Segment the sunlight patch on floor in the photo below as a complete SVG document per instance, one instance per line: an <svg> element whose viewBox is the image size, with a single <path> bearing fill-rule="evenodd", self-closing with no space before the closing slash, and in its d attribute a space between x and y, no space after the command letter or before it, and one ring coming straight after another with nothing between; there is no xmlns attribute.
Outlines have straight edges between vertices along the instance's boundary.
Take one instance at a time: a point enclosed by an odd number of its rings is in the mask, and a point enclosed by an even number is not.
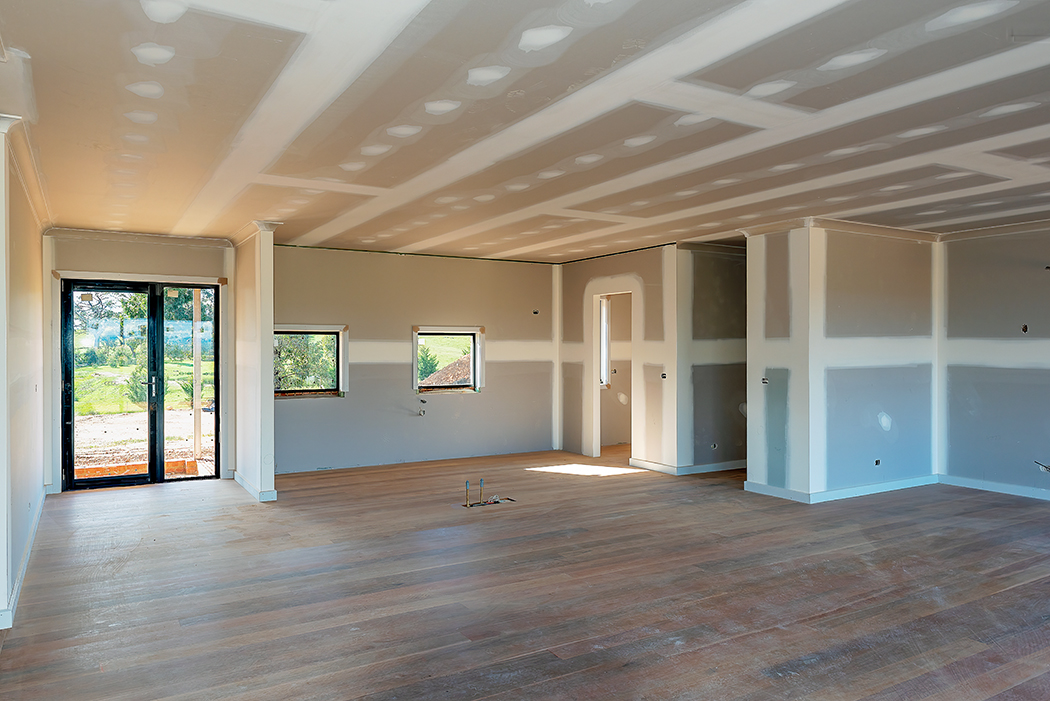
<svg viewBox="0 0 1050 701"><path fill-rule="evenodd" d="M588 476L596 476L600 477L620 475L632 473L644 472L646 470L640 469L578 464L569 464L567 465L559 465L540 467L526 468L526 470L531 471Z"/></svg>

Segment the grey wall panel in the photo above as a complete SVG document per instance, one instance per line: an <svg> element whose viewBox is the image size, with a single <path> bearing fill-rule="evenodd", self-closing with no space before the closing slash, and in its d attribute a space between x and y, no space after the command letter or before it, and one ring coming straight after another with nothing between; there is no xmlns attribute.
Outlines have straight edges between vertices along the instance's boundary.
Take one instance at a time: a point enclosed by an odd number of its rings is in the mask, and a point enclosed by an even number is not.
<svg viewBox="0 0 1050 701"><path fill-rule="evenodd" d="M698 340L717 339L746 339L747 282L745 253L742 248L739 252L692 251L693 269L693 338Z"/></svg>
<svg viewBox="0 0 1050 701"><path fill-rule="evenodd" d="M544 362L487 363L485 388L479 393L457 394L427 394L425 407L411 388L409 364L351 365L350 388L345 397L277 399L275 411L276 472L283 473L314 470L326 467L349 467L483 455L549 450L551 445L551 385L553 364ZM417 415L422 405L427 415Z"/></svg>
<svg viewBox="0 0 1050 701"><path fill-rule="evenodd" d="M563 341L568 342L583 342L583 298L587 284L593 279L613 276L636 275L643 284L645 318L644 323L645 340L663 340L663 248L655 248L646 250L567 264L563 265Z"/></svg>
<svg viewBox="0 0 1050 701"><path fill-rule="evenodd" d="M694 464L705 465L746 459L746 418L740 407L746 403L746 363L692 366L694 417Z"/></svg>
<svg viewBox="0 0 1050 701"><path fill-rule="evenodd" d="M632 329L632 294L617 294L609 296L610 302L610 323L611 341L631 341Z"/></svg>
<svg viewBox="0 0 1050 701"><path fill-rule="evenodd" d="M632 387L631 383L632 373L630 360L611 361L612 373L609 387L600 390L601 430L601 445L613 445L631 442L631 404Z"/></svg>
<svg viewBox="0 0 1050 701"><path fill-rule="evenodd" d="M1050 338L1050 271L1045 269L1050 263L1050 234L1040 233L947 242L948 280L948 336L954 338ZM1028 328L1027 335L1021 330L1025 324Z"/></svg>
<svg viewBox="0 0 1050 701"><path fill-rule="evenodd" d="M583 400L583 363L562 363L562 376L563 405L562 412L563 438L563 450L574 453L582 453L582 422Z"/></svg>
<svg viewBox="0 0 1050 701"><path fill-rule="evenodd" d="M932 244L891 238L827 231L827 286L826 333L828 337L883 337L928 336L932 335Z"/></svg>
<svg viewBox="0 0 1050 701"><path fill-rule="evenodd" d="M302 324L349 324L353 340L410 340L412 325L485 326L488 340L551 340L552 269L549 265L328 250L277 246L274 250L275 323Z"/></svg>
<svg viewBox="0 0 1050 701"><path fill-rule="evenodd" d="M771 486L787 488L788 414L788 402L790 378L790 370L783 368L766 368L764 376L768 383L765 387L766 439L767 455L767 484Z"/></svg>
<svg viewBox="0 0 1050 701"><path fill-rule="evenodd" d="M791 338L791 306L789 260L789 237L787 233L766 235L765 286L765 338Z"/></svg>
<svg viewBox="0 0 1050 701"><path fill-rule="evenodd" d="M836 369L827 369L827 489L832 490L912 478L932 474L932 365L924 364L914 366Z"/></svg>
<svg viewBox="0 0 1050 701"><path fill-rule="evenodd" d="M1050 369L1015 369L949 365L948 370L948 410L949 432L948 475L1027 487L1050 489L1050 474L1040 471L1034 461L1050 465Z"/></svg>
<svg viewBox="0 0 1050 701"><path fill-rule="evenodd" d="M661 376L665 373L664 365L644 364L643 369L643 375L645 390L646 425L645 430L646 442L644 455L640 455L643 459L660 463L663 459L662 434L665 418L663 414L663 398L664 384L668 381ZM632 449L632 453L638 453L637 449Z"/></svg>

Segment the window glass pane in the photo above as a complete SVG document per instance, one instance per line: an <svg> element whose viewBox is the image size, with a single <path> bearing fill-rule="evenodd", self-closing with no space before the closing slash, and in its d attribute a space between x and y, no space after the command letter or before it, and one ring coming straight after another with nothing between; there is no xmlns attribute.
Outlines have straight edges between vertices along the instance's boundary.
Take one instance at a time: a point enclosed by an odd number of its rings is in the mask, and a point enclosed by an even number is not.
<svg viewBox="0 0 1050 701"><path fill-rule="evenodd" d="M419 333L417 343L417 360L419 387L474 387L474 334L427 334Z"/></svg>
<svg viewBox="0 0 1050 701"><path fill-rule="evenodd" d="M274 386L276 392L289 392L317 390L334 391L338 389L338 333L289 333L281 332L274 335Z"/></svg>

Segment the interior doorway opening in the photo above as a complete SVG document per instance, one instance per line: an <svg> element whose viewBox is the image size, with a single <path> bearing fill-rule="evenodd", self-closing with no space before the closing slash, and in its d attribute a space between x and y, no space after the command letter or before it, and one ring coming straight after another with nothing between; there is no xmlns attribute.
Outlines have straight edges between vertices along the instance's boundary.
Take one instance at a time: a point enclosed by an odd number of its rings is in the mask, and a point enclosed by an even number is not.
<svg viewBox="0 0 1050 701"><path fill-rule="evenodd" d="M613 455L619 456L626 452L629 459L632 429L632 346L631 342L632 326L632 295L628 292L600 296L598 322L600 400L599 405L600 444L602 457Z"/></svg>

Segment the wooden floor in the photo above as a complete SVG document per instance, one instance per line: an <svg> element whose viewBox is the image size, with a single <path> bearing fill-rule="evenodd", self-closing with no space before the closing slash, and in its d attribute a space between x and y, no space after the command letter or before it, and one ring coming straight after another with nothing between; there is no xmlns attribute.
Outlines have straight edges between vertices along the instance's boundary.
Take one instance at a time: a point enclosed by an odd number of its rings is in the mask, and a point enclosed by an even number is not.
<svg viewBox="0 0 1050 701"><path fill-rule="evenodd" d="M649 472L603 478L531 472L523 468L562 462L601 462L554 452L278 477L279 502L259 505L232 482L199 482L49 496L14 624L0 651L0 699L92 699L698 699L719 701L777 699L944 701L1050 699L1050 503L935 485L810 507L743 492L743 471L676 478ZM471 509L462 508L464 480L485 477L486 493L513 497L517 502ZM622 451L606 463L624 464Z"/></svg>

